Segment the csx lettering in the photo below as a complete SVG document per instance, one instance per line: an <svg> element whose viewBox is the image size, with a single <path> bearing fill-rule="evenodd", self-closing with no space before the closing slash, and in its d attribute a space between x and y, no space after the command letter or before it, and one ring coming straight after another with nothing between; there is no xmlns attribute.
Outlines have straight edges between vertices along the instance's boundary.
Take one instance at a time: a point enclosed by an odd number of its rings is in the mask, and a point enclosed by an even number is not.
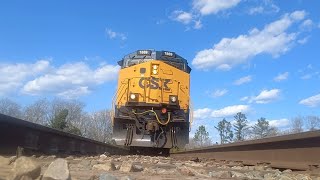
<svg viewBox="0 0 320 180"><path fill-rule="evenodd" d="M142 88L158 89L160 88L159 81L161 79L153 77L149 78L143 78L145 77L141 78L140 77L139 83L139 87ZM168 79L163 79L163 86L164 90L170 90L169 86L168 88L168 83L172 80ZM146 84L146 86L145 88L145 83L146 83L145 80L150 80L150 83Z"/></svg>

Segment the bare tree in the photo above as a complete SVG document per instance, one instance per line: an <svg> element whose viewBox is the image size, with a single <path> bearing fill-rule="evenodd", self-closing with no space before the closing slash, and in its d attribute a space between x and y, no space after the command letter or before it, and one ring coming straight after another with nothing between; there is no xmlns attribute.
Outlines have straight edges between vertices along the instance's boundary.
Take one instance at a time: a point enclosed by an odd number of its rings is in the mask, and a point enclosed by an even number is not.
<svg viewBox="0 0 320 180"><path fill-rule="evenodd" d="M298 117L294 117L291 121L291 132L294 133L298 133L303 132L303 117L301 116L296 116Z"/></svg>
<svg viewBox="0 0 320 180"><path fill-rule="evenodd" d="M4 99L0 99L0 113L3 114L14 117L18 118L22 118L22 115L21 106L15 102L7 98L2 98Z"/></svg>
<svg viewBox="0 0 320 180"><path fill-rule="evenodd" d="M49 117L48 111L50 103L47 99L41 99L39 100L38 100L32 104L29 105L24 108L24 113L23 111L24 117L24 119L28 121L44 125L48 125L50 120Z"/></svg>
<svg viewBox="0 0 320 180"><path fill-rule="evenodd" d="M103 110L99 111L92 113L91 117L89 120L90 123L88 124L89 128L89 131L87 131L87 135L89 138L97 140L103 142L110 142L112 138L112 124L110 116L110 112L107 110Z"/></svg>
<svg viewBox="0 0 320 180"><path fill-rule="evenodd" d="M75 127L82 129L80 128L83 124L83 122L79 121L83 119L82 117L84 113L83 112L84 104L81 102L75 100L71 101L64 100L60 99L55 99L51 102L51 106L49 107L49 111L48 116L50 120L54 119L56 115L60 113L62 110L67 109L68 111L68 116L66 117L66 121Z"/></svg>
<svg viewBox="0 0 320 180"><path fill-rule="evenodd" d="M320 117L316 116L308 116L306 117L305 117L307 124L307 128L311 131L319 129L320 125Z"/></svg>

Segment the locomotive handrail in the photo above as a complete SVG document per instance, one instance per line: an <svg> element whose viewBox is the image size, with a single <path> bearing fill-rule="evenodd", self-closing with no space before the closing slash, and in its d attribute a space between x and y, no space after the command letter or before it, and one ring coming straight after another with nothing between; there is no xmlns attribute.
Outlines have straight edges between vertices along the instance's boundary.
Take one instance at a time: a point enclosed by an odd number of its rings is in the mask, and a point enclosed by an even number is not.
<svg viewBox="0 0 320 180"><path fill-rule="evenodd" d="M119 91L119 95L121 91L122 92L123 87L124 83L123 82L117 90L112 99L112 107L110 113L111 120L112 122L112 126L114 123L115 109L115 104L116 98L118 94Z"/></svg>

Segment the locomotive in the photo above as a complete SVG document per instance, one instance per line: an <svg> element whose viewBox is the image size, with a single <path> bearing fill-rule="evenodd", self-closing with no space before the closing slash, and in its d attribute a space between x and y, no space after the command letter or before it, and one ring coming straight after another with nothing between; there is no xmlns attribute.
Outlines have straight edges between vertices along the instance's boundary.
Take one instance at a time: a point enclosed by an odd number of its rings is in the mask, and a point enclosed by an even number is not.
<svg viewBox="0 0 320 180"><path fill-rule="evenodd" d="M138 50L125 56L122 60L118 61L118 65L121 66L119 73L117 90L113 102L113 112L112 116L113 132L113 138L117 145L129 146L131 151L141 152L146 151L156 153L169 153L170 148L183 148L189 141L189 131L192 120L192 114L190 110L190 75L191 69L188 65L187 60L175 53L170 51Z"/></svg>

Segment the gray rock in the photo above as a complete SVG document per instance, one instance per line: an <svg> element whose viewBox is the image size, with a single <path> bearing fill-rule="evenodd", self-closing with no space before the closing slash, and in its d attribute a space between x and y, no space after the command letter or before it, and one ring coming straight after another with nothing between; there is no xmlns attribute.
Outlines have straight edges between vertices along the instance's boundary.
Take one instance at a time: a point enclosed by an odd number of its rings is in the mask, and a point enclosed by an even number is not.
<svg viewBox="0 0 320 180"><path fill-rule="evenodd" d="M11 156L9 159L9 165L15 162L17 158L17 156Z"/></svg>
<svg viewBox="0 0 320 180"><path fill-rule="evenodd" d="M114 176L106 173L102 173L101 175L100 173L99 180L116 180L118 179Z"/></svg>
<svg viewBox="0 0 320 180"><path fill-rule="evenodd" d="M129 161L126 162L124 161L121 166L119 170L123 172L138 172L143 171L143 167L141 165L137 165L133 162Z"/></svg>
<svg viewBox="0 0 320 180"><path fill-rule="evenodd" d="M264 175L264 179L271 180L275 180L279 174L273 173L267 173L265 174Z"/></svg>
<svg viewBox="0 0 320 180"><path fill-rule="evenodd" d="M268 167L269 166L258 165L260 166L256 166L255 165L254 170L260 171L263 171L267 169Z"/></svg>
<svg viewBox="0 0 320 180"><path fill-rule="evenodd" d="M248 177L246 175L240 172L235 171L231 171L232 178L246 179Z"/></svg>
<svg viewBox="0 0 320 180"><path fill-rule="evenodd" d="M101 156L100 154L100 159L107 159L109 157L107 155L103 154Z"/></svg>
<svg viewBox="0 0 320 180"><path fill-rule="evenodd" d="M284 173L289 173L293 171L291 169L287 169L282 172Z"/></svg>
<svg viewBox="0 0 320 180"><path fill-rule="evenodd" d="M181 167L180 166L179 170L182 175L193 176L195 176L195 173L189 168L185 166Z"/></svg>
<svg viewBox="0 0 320 180"><path fill-rule="evenodd" d="M97 160L91 160L91 164L90 162L91 166L98 164L99 164Z"/></svg>
<svg viewBox="0 0 320 180"><path fill-rule="evenodd" d="M284 175L280 175L276 178L278 178L278 180L290 180L294 179L287 174L282 174Z"/></svg>
<svg viewBox="0 0 320 180"><path fill-rule="evenodd" d="M264 178L263 174L259 171L251 171L244 174L250 179L263 179Z"/></svg>
<svg viewBox="0 0 320 180"><path fill-rule="evenodd" d="M15 160L13 171L13 172L10 178L11 179L17 180L22 178L24 175L26 180L28 178L35 179L40 176L41 170L41 168L39 164L32 158L22 156Z"/></svg>
<svg viewBox="0 0 320 180"><path fill-rule="evenodd" d="M6 158L2 156L0 156L0 165L8 165L10 163L10 159L8 158Z"/></svg>
<svg viewBox="0 0 320 180"><path fill-rule="evenodd" d="M78 165L78 168L84 170L91 170L91 161L89 160L84 159L83 161L82 159Z"/></svg>
<svg viewBox="0 0 320 180"><path fill-rule="evenodd" d="M298 174L296 177L297 179L302 180L312 180L312 179L309 175L303 174Z"/></svg>
<svg viewBox="0 0 320 180"><path fill-rule="evenodd" d="M130 176L123 176L125 177L121 177L120 180L134 180L136 179Z"/></svg>
<svg viewBox="0 0 320 180"><path fill-rule="evenodd" d="M224 178L231 178L232 176L231 172L229 171L217 171L215 172L209 172L209 176L211 177Z"/></svg>
<svg viewBox="0 0 320 180"><path fill-rule="evenodd" d="M69 180L70 178L70 174L67 161L65 159L59 158L58 158L49 165L48 169L44 172L42 180Z"/></svg>
<svg viewBox="0 0 320 180"><path fill-rule="evenodd" d="M91 168L98 170L111 171L116 170L115 164L111 161L108 161L103 164L97 164L93 165L93 167Z"/></svg>

